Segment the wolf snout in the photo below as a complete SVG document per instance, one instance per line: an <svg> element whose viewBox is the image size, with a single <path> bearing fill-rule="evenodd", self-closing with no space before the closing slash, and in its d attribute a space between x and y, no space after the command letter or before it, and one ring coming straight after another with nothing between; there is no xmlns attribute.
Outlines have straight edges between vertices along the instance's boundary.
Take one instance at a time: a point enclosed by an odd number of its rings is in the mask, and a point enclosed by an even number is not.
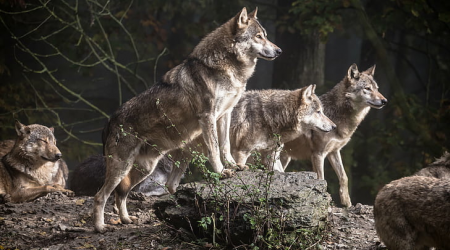
<svg viewBox="0 0 450 250"><path fill-rule="evenodd" d="M283 51L279 48L278 47L275 51L276 56L279 56L282 52Z"/></svg>
<svg viewBox="0 0 450 250"><path fill-rule="evenodd" d="M61 153L57 153L56 152L55 157L56 160L61 159L62 155Z"/></svg>
<svg viewBox="0 0 450 250"><path fill-rule="evenodd" d="M382 99L381 101L382 105L386 105L388 102L388 100L386 99Z"/></svg>

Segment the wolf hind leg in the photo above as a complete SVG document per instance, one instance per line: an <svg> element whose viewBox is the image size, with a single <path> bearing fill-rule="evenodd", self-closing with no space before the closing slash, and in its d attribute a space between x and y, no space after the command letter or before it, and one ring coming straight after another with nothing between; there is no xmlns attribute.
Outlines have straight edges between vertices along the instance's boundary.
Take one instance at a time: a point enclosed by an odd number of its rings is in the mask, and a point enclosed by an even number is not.
<svg viewBox="0 0 450 250"><path fill-rule="evenodd" d="M137 219L134 217L130 217L127 208L126 203L129 192L137 185L147 178L154 170L158 162L162 157L161 153L155 151L144 155L141 154L136 157L132 167L128 174L122 180L115 189L115 203L118 207L120 219L123 224L128 224L132 223L133 219Z"/></svg>
<svg viewBox="0 0 450 250"><path fill-rule="evenodd" d="M111 154L106 157L106 172L105 181L101 189L97 193L94 197L94 210L93 214L94 220L94 227L97 232L102 233L106 232L106 226L104 223L104 210L106 202L112 192L119 184L129 172L132 166L140 146L137 146L130 150L125 150L119 151L121 156L126 155L128 156L121 159L118 152L116 152Z"/></svg>
<svg viewBox="0 0 450 250"><path fill-rule="evenodd" d="M335 151L330 153L329 153L327 157L336 174L338 177L340 186L339 191L341 201L342 205L348 207L352 206L351 200L349 195L348 186L348 178L345 171L342 161L340 153L340 151Z"/></svg>

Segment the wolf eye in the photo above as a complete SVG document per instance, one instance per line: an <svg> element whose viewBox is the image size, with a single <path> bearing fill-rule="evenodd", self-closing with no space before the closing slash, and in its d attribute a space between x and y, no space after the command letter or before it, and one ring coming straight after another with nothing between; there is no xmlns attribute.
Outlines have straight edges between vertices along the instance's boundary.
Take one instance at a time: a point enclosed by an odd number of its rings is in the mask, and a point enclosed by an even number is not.
<svg viewBox="0 0 450 250"><path fill-rule="evenodd" d="M38 140L43 142L47 144L48 143L47 140L43 139L38 139Z"/></svg>
<svg viewBox="0 0 450 250"><path fill-rule="evenodd" d="M365 89L370 91L371 89L371 87L365 87Z"/></svg>
<svg viewBox="0 0 450 250"><path fill-rule="evenodd" d="M321 114L321 111L319 110L316 112L319 114Z"/></svg>
<svg viewBox="0 0 450 250"><path fill-rule="evenodd" d="M262 38L262 36L258 34L258 35L255 36L260 39Z"/></svg>

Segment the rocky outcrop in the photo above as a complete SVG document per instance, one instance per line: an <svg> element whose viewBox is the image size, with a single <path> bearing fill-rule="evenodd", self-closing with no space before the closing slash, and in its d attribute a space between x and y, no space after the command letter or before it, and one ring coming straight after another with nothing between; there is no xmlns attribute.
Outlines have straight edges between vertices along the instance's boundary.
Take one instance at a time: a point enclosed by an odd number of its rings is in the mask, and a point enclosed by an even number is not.
<svg viewBox="0 0 450 250"><path fill-rule="evenodd" d="M154 206L157 215L168 222L177 227L182 227L195 233L204 233L200 237L216 235L220 239L218 232L223 233L222 237L240 242L247 242L255 236L255 231L260 230L268 225L278 223L287 231L298 229L315 229L323 225L327 218L328 209L331 201L330 195L326 191L327 185L325 180L317 180L314 172L290 172L286 173L274 172L263 172L245 171L237 173L235 177L218 181L214 184L206 183L189 183L180 186L174 195L161 197Z"/></svg>

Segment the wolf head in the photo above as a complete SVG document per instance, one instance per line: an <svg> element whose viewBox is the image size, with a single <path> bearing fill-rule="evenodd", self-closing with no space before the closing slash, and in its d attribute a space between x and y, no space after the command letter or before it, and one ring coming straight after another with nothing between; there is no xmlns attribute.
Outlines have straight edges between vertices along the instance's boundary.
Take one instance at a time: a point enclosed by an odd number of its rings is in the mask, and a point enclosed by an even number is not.
<svg viewBox="0 0 450 250"><path fill-rule="evenodd" d="M388 102L386 98L378 91L378 85L374 79L375 65L363 72L359 72L355 63L349 67L346 84L346 92L345 97L351 100L353 104L357 106L366 107L370 107L380 109Z"/></svg>
<svg viewBox="0 0 450 250"><path fill-rule="evenodd" d="M300 110L298 118L303 129L312 129L317 131L328 132L336 128L336 124L333 123L323 112L323 108L321 102L315 93L316 85L310 85L301 89L300 88L301 95Z"/></svg>
<svg viewBox="0 0 450 250"><path fill-rule="evenodd" d="M267 60L273 60L282 53L281 49L267 39L267 32L259 22L257 18L257 8L252 12L248 14L246 8L244 7L241 12L236 15L231 21L235 28L234 35L235 33L232 46L237 54L242 58L261 58Z"/></svg>
<svg viewBox="0 0 450 250"><path fill-rule="evenodd" d="M48 161L55 162L60 159L62 155L60 151L56 145L56 140L53 133L55 129L44 126L36 124L29 125L27 126L22 124L16 120L15 127L18 137L15 144L14 148L20 150L19 156L31 161L40 162L46 162Z"/></svg>

